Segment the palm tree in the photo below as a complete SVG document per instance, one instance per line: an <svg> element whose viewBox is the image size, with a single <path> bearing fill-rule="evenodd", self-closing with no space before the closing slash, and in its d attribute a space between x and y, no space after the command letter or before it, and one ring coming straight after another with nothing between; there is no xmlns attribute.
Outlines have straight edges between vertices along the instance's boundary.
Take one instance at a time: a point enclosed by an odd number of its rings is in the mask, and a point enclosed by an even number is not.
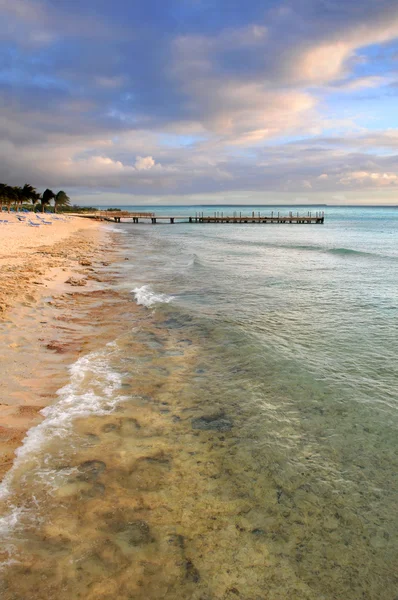
<svg viewBox="0 0 398 600"><path fill-rule="evenodd" d="M0 211L2 211L3 204L6 202L6 191L7 185L3 183L0 183Z"/></svg>
<svg viewBox="0 0 398 600"><path fill-rule="evenodd" d="M25 195L24 189L22 187L18 186L14 186L13 189L14 191L15 207L18 212L19 208L19 204L20 205L22 206L23 202L28 200L28 199Z"/></svg>
<svg viewBox="0 0 398 600"><path fill-rule="evenodd" d="M6 184L1 184L2 188L1 192L3 196L3 201L6 205L7 203L8 212L10 212L12 202L16 202L17 200L17 196L16 192L14 188Z"/></svg>
<svg viewBox="0 0 398 600"><path fill-rule="evenodd" d="M47 188L44 192L41 199L42 212L44 212L45 206L51 203L50 202L50 201L55 198L55 193L51 190Z"/></svg>
<svg viewBox="0 0 398 600"><path fill-rule="evenodd" d="M60 206L70 206L70 199L68 195L63 191L61 190L55 195L54 202L54 212L57 212L57 207Z"/></svg>
<svg viewBox="0 0 398 600"><path fill-rule="evenodd" d="M32 202L33 206L40 200L42 212L44 212L45 207L54 199L54 209L55 213L58 206L70 206L70 197L61 189L56 195L51 189L46 189L42 196L37 191L35 187L29 184L25 183L23 187L19 186L10 186L4 183L0 183L0 213L4 205L7 205L9 213L12 205L14 203L17 209L25 203Z"/></svg>
<svg viewBox="0 0 398 600"><path fill-rule="evenodd" d="M29 184L25 183L22 189L25 197L28 200L32 202L33 206L37 203L41 196L40 195L36 190L36 188Z"/></svg>

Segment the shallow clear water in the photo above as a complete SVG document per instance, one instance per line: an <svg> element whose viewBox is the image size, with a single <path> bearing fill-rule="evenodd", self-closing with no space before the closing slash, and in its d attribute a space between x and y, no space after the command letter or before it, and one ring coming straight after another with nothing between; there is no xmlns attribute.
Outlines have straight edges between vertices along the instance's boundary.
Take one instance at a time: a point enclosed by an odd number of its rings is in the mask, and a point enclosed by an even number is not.
<svg viewBox="0 0 398 600"><path fill-rule="evenodd" d="M3 489L4 503L3 537L7 543L3 573L6 598L52 598L224 598L392 599L396 597L397 525L397 489L398 291L398 209L327 208L325 226L239 225L119 225L120 242L128 261L120 261L116 289L125 302L129 321L113 343L84 358L72 367L70 385L62 390L39 427L31 432ZM136 317L128 313L130 303L139 304ZM272 208L242 207L268 214ZM181 207L156 211L183 214ZM239 207L207 209L230 213Z"/></svg>

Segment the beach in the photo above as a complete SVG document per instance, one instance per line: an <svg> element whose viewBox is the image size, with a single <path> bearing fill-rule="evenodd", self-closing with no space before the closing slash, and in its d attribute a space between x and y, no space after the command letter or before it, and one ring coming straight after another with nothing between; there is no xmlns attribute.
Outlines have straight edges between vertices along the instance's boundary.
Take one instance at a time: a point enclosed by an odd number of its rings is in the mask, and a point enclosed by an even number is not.
<svg viewBox="0 0 398 600"><path fill-rule="evenodd" d="M68 270L78 261L85 258L85 253L89 253L98 239L98 224L87 219L67 217L62 220L53 220L50 216L51 225L41 224L35 227L19 221L15 213L7 214L3 213L2 217L6 217L7 224L0 224L0 318L4 316L8 309L19 302L33 302L40 292L36 286L44 286L56 276L55 269Z"/></svg>
<svg viewBox="0 0 398 600"><path fill-rule="evenodd" d="M92 261L104 261L103 234L98 224L87 219L69 218L51 220L51 224L32 228L18 221L15 214L3 215L9 222L0 228L0 388L0 478L4 476L13 461L14 454L32 423L40 419L39 411L49 402L53 401L54 393L63 381L66 375L64 362L70 360L79 352L77 345L65 339L65 332L56 324L65 294L73 295L73 289L92 289L95 278L93 274ZM58 354L58 360L54 360L54 354Z"/></svg>
<svg viewBox="0 0 398 600"><path fill-rule="evenodd" d="M328 212L325 228L251 225L94 225L34 251L47 252L48 268L33 296L6 310L2 323L2 450L6 465L0 491L0 588L5 600L87 599L246 600L335 600L393 600L395 596L396 520L396 355L397 349L396 290L398 258L395 240L396 212L343 209Z"/></svg>

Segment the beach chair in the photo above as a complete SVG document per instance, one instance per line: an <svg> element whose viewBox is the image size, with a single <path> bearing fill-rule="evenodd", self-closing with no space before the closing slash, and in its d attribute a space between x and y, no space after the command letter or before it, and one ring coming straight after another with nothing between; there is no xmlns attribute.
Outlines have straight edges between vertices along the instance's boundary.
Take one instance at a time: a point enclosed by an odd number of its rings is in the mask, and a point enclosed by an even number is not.
<svg viewBox="0 0 398 600"><path fill-rule="evenodd" d="M42 223L46 225L52 225L52 222L50 221L48 221L37 215L36 214L37 219Z"/></svg>
<svg viewBox="0 0 398 600"><path fill-rule="evenodd" d="M32 222L34 221L29 220L27 223L27 225L35 227L40 227L40 223Z"/></svg>

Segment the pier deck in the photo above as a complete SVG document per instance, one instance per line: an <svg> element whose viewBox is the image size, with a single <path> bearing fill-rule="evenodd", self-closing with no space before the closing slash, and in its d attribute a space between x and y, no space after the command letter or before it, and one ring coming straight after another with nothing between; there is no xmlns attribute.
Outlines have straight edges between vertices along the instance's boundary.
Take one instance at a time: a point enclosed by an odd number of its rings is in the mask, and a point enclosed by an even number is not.
<svg viewBox="0 0 398 600"><path fill-rule="evenodd" d="M324 211L318 211L314 214L311 212L301 215L297 213L290 212L284 215L272 212L270 217L262 214L252 212L251 216L235 213L232 215L225 215L221 212L216 212L212 215L201 213L196 213L192 216L186 215L165 215L146 212L113 211L98 211L94 213L73 213L72 216L76 216L104 221L109 221L117 223L126 222L137 224L141 222L154 224L161 223L168 223L172 224L183 223L209 223L242 224L246 223L269 224L324 224Z"/></svg>

